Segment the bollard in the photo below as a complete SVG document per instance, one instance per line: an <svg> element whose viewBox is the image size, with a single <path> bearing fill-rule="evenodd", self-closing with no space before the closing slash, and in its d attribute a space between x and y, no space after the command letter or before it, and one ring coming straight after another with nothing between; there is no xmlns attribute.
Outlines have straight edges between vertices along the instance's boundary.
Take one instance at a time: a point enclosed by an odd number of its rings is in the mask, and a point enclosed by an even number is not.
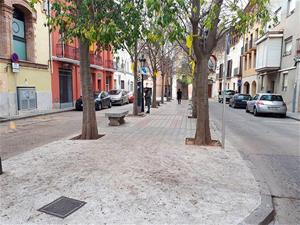
<svg viewBox="0 0 300 225"><path fill-rule="evenodd" d="M3 173L2 166L1 156L0 158L0 175Z"/></svg>

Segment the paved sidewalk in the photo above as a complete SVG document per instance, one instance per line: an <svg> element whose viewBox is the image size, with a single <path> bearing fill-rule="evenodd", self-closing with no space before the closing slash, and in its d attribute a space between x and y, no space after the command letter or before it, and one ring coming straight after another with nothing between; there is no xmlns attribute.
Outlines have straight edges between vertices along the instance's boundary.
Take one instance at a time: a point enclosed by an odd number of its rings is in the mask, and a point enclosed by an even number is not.
<svg viewBox="0 0 300 225"><path fill-rule="evenodd" d="M186 137L191 137L195 131L195 119L187 119L188 111L188 102L178 105L174 101L168 103L157 109L152 109L151 115L144 117L127 117L125 126L115 127L109 127L103 121L99 127L100 133L107 134L102 138L94 141L64 140L54 142L3 161L4 174L0 176L0 191L1 195L0 218L0 224L198 224L227 225L238 224L260 205L261 199L258 186L251 172L235 149L231 148L228 142L226 151L213 147L185 146L184 141ZM36 211L41 207L61 196L65 196L88 202L83 207L66 218L62 219Z"/></svg>
<svg viewBox="0 0 300 225"><path fill-rule="evenodd" d="M287 112L287 117L288 117L295 120L300 121L300 113L298 112L292 113L294 112Z"/></svg>

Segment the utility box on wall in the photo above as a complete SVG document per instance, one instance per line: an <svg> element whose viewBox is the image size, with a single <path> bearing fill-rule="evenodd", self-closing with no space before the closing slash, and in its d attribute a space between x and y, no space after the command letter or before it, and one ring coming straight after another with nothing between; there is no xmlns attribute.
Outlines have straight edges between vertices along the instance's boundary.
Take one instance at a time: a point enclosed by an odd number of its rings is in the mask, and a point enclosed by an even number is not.
<svg viewBox="0 0 300 225"><path fill-rule="evenodd" d="M29 110L36 109L37 107L37 98L36 91L35 87L17 87L18 108L18 110Z"/></svg>

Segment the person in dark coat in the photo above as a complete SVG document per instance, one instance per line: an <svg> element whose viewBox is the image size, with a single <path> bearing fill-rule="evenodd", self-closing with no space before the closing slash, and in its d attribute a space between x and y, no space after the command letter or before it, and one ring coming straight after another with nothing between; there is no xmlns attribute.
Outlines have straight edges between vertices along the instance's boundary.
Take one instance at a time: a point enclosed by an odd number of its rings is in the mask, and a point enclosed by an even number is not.
<svg viewBox="0 0 300 225"><path fill-rule="evenodd" d="M178 88L177 95L178 104L181 104L182 95L182 91L179 89Z"/></svg>
<svg viewBox="0 0 300 225"><path fill-rule="evenodd" d="M146 105L148 108L148 109L146 113L150 113L151 99L151 93L149 89L146 89L145 94L145 101Z"/></svg>

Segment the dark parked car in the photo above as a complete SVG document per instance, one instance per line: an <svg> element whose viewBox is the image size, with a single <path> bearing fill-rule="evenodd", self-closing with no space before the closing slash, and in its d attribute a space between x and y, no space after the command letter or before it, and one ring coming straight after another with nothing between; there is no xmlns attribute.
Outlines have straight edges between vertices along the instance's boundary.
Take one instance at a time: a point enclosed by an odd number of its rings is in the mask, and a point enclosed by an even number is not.
<svg viewBox="0 0 300 225"><path fill-rule="evenodd" d="M247 101L251 100L251 96L247 94L235 94L229 101L229 106L235 108L243 108L245 109L247 105Z"/></svg>
<svg viewBox="0 0 300 225"><path fill-rule="evenodd" d="M102 92L94 94L95 105L95 109L97 110L101 110L103 108L111 108L112 104L110 97L107 92L103 91ZM76 102L75 106L76 110L83 110L83 108L82 95L80 98L76 100Z"/></svg>

